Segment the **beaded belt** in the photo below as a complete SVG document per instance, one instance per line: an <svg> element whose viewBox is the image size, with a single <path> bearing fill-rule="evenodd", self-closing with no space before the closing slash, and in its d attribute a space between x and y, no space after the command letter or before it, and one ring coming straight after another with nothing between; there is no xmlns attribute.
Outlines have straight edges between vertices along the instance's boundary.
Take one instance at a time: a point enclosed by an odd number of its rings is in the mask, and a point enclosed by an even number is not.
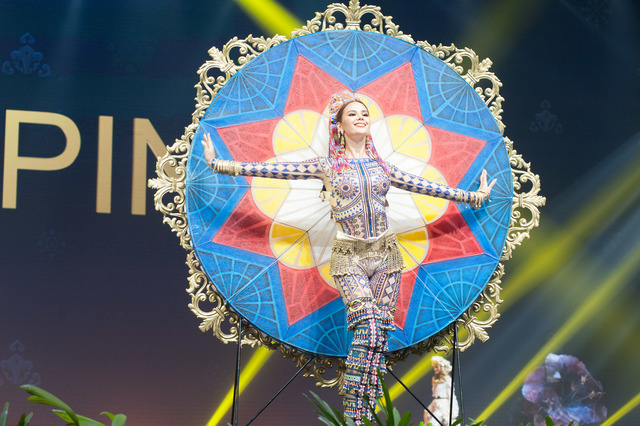
<svg viewBox="0 0 640 426"><path fill-rule="evenodd" d="M349 240L334 238L332 246L332 251L330 265L330 274L335 276L351 274L354 274L353 264L359 260L373 257L386 258L387 274L401 270L404 266L402 256L399 249L396 234L390 234L373 242L369 242L358 240Z"/></svg>

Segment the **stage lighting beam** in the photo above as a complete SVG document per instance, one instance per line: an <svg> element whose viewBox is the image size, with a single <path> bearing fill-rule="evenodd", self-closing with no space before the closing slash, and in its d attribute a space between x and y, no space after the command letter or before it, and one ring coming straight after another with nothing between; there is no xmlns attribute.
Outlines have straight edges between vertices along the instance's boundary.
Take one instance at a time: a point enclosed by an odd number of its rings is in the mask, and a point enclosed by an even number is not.
<svg viewBox="0 0 640 426"><path fill-rule="evenodd" d="M255 351L255 352L241 373L239 383L239 396L242 395L243 390L249 385L258 372L264 365L275 351L272 351L262 346ZM217 426L220 422L228 413L232 407L233 401L234 388L232 386L227 393L222 402L218 407L209 421L206 426Z"/></svg>
<svg viewBox="0 0 640 426"><path fill-rule="evenodd" d="M302 27L302 23L297 17L292 14L275 0L234 0L258 26L264 30L266 34L270 37L275 34L288 36L294 29Z"/></svg>
<svg viewBox="0 0 640 426"><path fill-rule="evenodd" d="M401 377L402 382L408 387L410 387L414 385L432 369L431 358L422 357L410 370ZM404 387L398 382L389 388L389 393L392 401L394 400L405 392ZM439 355L444 356L444 353Z"/></svg>
<svg viewBox="0 0 640 426"><path fill-rule="evenodd" d="M639 393L612 415L604 422L600 426L611 426L615 424L620 419L640 405L640 393Z"/></svg>
<svg viewBox="0 0 640 426"><path fill-rule="evenodd" d="M621 167L615 178L591 197L588 202L578 208L581 213L567 221L567 228L565 232L559 232L553 229L549 230L550 226L543 226L539 231L545 234L537 236L537 241L550 241L546 244L533 241L530 258L526 263L513 273L503 291L502 296L504 300L500 307L501 312L522 298L540 282L551 276L574 255L577 249L584 246L585 242L593 233L594 229L599 229L608 219L640 185L640 168L637 161L630 161L625 167ZM557 237L543 238L547 235L557 235Z"/></svg>
<svg viewBox="0 0 640 426"><path fill-rule="evenodd" d="M474 50L481 56L488 56L496 64L506 57L516 44L517 39L521 37L528 29L533 27L549 1L545 0L528 1L494 0L487 5L483 14L476 18L467 33L462 36L461 41L466 45L472 45Z"/></svg>

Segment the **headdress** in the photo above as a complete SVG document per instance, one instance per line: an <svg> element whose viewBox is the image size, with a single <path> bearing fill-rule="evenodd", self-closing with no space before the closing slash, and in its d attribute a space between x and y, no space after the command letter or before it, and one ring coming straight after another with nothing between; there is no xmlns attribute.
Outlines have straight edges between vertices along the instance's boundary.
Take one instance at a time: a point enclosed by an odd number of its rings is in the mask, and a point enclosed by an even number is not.
<svg viewBox="0 0 640 426"><path fill-rule="evenodd" d="M346 91L340 94L336 94L332 95L329 105L329 158L332 170L339 173L344 168L350 168L345 152L345 146L344 135L341 135L337 126L337 114L343 107L352 102L358 102L364 104L363 100L355 96L350 92ZM367 134L365 144L365 148L368 156L378 162L388 175L389 173L388 168L377 152L373 143L371 136Z"/></svg>

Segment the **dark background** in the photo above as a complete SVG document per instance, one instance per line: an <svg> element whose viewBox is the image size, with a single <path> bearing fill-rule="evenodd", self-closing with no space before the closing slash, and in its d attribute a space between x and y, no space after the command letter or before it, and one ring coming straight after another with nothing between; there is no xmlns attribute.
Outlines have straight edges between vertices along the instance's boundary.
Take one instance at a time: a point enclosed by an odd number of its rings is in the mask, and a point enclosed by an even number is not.
<svg viewBox="0 0 640 426"><path fill-rule="evenodd" d="M20 412L35 411L34 425L62 424L49 410L29 403L17 385L30 381L56 394L80 413L96 419L103 410L128 414L130 425L205 425L232 385L236 348L199 331L197 318L187 308L185 252L153 206L153 191L147 190L145 215L131 215L133 119L147 118L167 146L182 135L194 109L196 71L208 58L207 49L250 34L272 36L232 0L184 1L1 0L0 13L0 135L4 135L5 110L56 112L70 118L81 131L81 150L73 165L58 171L19 171L16 209L0 208L0 402L10 401L10 424L16 424ZM640 350L640 301L638 264L640 179L632 172L640 168L640 4L632 0L446 0L411 2L377 1L403 32L418 40L473 48L480 58L489 57L502 84L505 132L541 179L547 206L542 209L541 226L507 264L503 282L505 305L487 343L477 343L461 356L466 416L477 417L541 349L580 357L593 376L603 384L608 412L614 413L640 392L637 356ZM317 424L311 405L302 395L312 389L338 408L340 400L334 390L316 389L312 379L298 378L254 425ZM244 425L295 371L295 365L278 354L271 357L242 396L240 422ZM99 116L113 116L113 177L111 214L96 214L97 137ZM21 125L19 155L53 157L62 151L66 140L53 126ZM47 73L11 71L11 54L25 45L20 38L28 32L33 38L32 48L43 55L39 67ZM491 425L519 424L522 401L518 390L488 419ZM328 4L314 0L287 0L280 2L303 23ZM406 393L397 400L399 409L421 417L421 408ZM616 423L623 425L640 425L640 411L636 408ZM429 373L413 389L430 402ZM395 369L400 375L420 359L413 356ZM148 177L154 177L155 159L149 150ZM544 346L561 331L558 345ZM242 358L247 361L254 350L246 349ZM4 171L4 153L1 149L0 164Z"/></svg>

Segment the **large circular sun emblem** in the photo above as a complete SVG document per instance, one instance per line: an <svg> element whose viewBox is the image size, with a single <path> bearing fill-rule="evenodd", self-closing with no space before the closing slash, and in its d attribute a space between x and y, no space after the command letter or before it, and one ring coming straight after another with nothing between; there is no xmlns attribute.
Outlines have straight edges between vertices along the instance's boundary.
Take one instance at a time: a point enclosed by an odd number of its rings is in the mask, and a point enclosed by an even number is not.
<svg viewBox="0 0 640 426"><path fill-rule="evenodd" d="M210 133L220 158L239 161L303 161L328 155L328 103L332 94L350 90L362 98L370 110L372 138L382 159L406 171L436 182L475 191L482 168L499 180L492 193L492 202L476 210L444 200L390 188L388 195L390 227L398 236L405 265L395 318L397 330L388 337L391 351L414 345L443 329L468 309L482 291L498 263L506 239L513 197L510 165L499 125L480 97L461 76L435 56L414 45L381 34L352 31L328 31L288 40L266 51L241 68L219 91L200 121L188 162L187 193L187 216L196 255L218 291L235 311L271 337L308 352L345 357L348 347L344 307L329 273L330 247L336 228L330 217L330 205L319 198L322 182L311 180L285 180L214 175L203 159L199 140L205 132Z"/></svg>

